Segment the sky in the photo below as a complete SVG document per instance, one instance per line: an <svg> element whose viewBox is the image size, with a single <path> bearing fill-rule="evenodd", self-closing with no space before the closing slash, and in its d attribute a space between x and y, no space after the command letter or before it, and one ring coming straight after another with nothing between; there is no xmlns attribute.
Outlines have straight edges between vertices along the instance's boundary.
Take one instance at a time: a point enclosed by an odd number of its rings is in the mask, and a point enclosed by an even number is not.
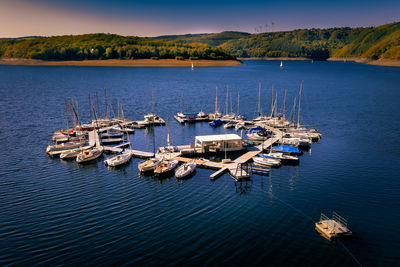
<svg viewBox="0 0 400 267"><path fill-rule="evenodd" d="M242 31L250 33L272 31L281 31L308 28L355 27L375 26L393 22L400 21L400 0L345 0L327 1L305 0L211 0L146 0L0 0L0 37L45 36L92 33L112 33L124 35L149 36L194 33L207 33L227 31Z"/></svg>

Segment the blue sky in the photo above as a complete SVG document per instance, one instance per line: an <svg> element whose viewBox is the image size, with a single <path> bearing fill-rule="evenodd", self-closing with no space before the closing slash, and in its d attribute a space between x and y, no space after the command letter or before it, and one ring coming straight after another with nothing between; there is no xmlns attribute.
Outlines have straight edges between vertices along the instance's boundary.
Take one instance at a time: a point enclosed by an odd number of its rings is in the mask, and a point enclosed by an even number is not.
<svg viewBox="0 0 400 267"><path fill-rule="evenodd" d="M367 0L331 1L299 0L265 1L251 0L243 1L231 0L209 1L175 0L165 1L157 0L153 1L135 0L68 0L0 0L0 37L12 37L32 35L50 35L77 34L99 32L107 32L125 35L152 36L170 34L217 32L228 30L244 31L248 32L290 30L302 28L323 28L348 26L352 27L380 25L400 20L400 1L389 0L373 1Z"/></svg>

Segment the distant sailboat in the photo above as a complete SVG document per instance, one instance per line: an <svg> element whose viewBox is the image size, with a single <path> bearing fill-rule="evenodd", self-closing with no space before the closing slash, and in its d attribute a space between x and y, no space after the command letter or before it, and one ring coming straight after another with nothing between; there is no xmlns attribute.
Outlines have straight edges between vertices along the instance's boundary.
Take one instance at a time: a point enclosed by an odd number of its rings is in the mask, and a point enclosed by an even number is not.
<svg viewBox="0 0 400 267"><path fill-rule="evenodd" d="M280 68L283 68L283 62L281 60L280 64Z"/></svg>
<svg viewBox="0 0 400 267"><path fill-rule="evenodd" d="M194 65L192 61L191 64L191 70L194 70Z"/></svg>

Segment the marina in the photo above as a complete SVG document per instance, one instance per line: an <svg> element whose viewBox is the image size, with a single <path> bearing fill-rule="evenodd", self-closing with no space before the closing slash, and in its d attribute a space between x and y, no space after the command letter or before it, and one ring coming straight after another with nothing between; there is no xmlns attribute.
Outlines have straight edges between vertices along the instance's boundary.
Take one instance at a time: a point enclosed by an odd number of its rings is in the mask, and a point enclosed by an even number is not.
<svg viewBox="0 0 400 267"><path fill-rule="evenodd" d="M177 166L178 162L188 163L192 162L196 164L190 166L218 170L210 175L210 180L214 181L227 171L235 181L249 180L253 173L267 175L270 171L268 167L280 167L282 162L299 163L292 154L299 155L303 153L298 147L300 147L300 140L293 146L292 138L297 138L301 135L303 139L307 137L310 142L319 140L322 135L315 129L301 127L300 122L300 108L303 83L301 83L299 97L297 116L297 124L292 123L276 113L277 107L276 99L271 105L271 116L263 116L260 101L258 105L258 117L251 121L236 120L232 108L232 100L229 114L229 92L227 86L226 93L225 115L220 114L218 106L218 90L216 90L215 109L214 113L207 114L203 112L193 113L184 113L183 94L182 92L182 111L173 116L180 123L211 121L209 125L214 128L225 123L224 128L226 129L239 123L243 125L240 136L236 134L224 134L195 136L194 142L187 145L170 146L170 128L168 119L168 129L167 146L158 148L154 147L154 153L132 149L130 141L126 142L126 138L135 131L127 131L133 125L143 125L145 129L165 124L164 119L154 113L154 90L152 90L152 112L144 116L145 121L132 121L124 118L124 112L121 105L119 117L109 118L108 112L107 99L107 94L105 89L106 118L99 119L92 102L91 117L95 118L90 124L86 123L86 131L82 127L78 115L74 109L74 101L70 103L69 109L74 111L70 117L71 125L76 126L70 131L80 136L88 136L88 148L80 152L77 156L78 162L95 160L103 151L117 155L104 161L107 166L115 166L128 163L131 157L147 159L138 165L140 172L154 171L155 176L161 177L171 173ZM68 147L68 151L73 148L81 147L86 144L81 139L80 143L69 143L62 131L56 131L57 140L67 140L61 145ZM222 154L226 155L220 162L207 159L205 157ZM53 148L49 146L46 151L52 156L62 153L62 148L56 148L57 153L52 152ZM242 153L233 160L227 157L229 153ZM68 129L68 106L66 100L66 120ZM247 141L242 138L244 129L246 131ZM256 157L265 151L270 153L260 157ZM259 89L259 101L261 94L261 83ZM252 160L256 166L249 164Z"/></svg>
<svg viewBox="0 0 400 267"><path fill-rule="evenodd" d="M351 63L329 62L285 62L281 71L278 62L247 61L239 68L197 68L193 71L181 68L152 68L146 69L75 67L4 67L1 82L4 93L2 104L2 147L7 153L1 169L2 221L0 231L7 246L3 247L3 264L32 265L41 264L60 265L72 259L77 264L115 264L108 255L115 252L121 261L133 265L149 265L153 263L181 265L187 260L199 265L213 265L216 261L244 265L250 260L256 265L323 266L335 265L354 266L354 259L344 250L343 245L364 265L397 265L398 238L396 204L398 200L396 172L397 146L389 140L394 140L393 123L399 120L396 108L398 74L392 69ZM155 113L166 121L170 118L171 149L167 143L167 125L153 126L148 122L119 144L103 145L104 151L101 157L85 164L78 164L75 159L65 160L46 156L45 151L55 132L63 129L58 142L66 141L80 131L72 130L69 110L69 128L65 123L64 98L72 97L79 102L79 117L83 124L95 128L90 117L88 93L94 102L97 90L99 101L99 137L106 124L103 87L107 87L108 103L113 105L115 118L109 108L108 120L137 125L151 112L151 88L154 87ZM180 91L185 91L185 111L214 114L215 86L219 87L222 113L228 84L233 97L240 90L240 113L247 117L244 128L209 127L208 122L180 123L172 117L180 111ZM284 138L314 138L309 148L303 148L299 163L273 168L256 166L252 158L267 154L274 137L274 146L284 142L296 147L296 143ZM138 163L159 154L167 157L170 148L172 157L180 161L175 171L186 162L202 162L193 174L183 179L176 179L174 173L167 177L156 177L151 174L139 174ZM192 146L197 136L236 134L242 138L243 151L213 153L195 156ZM322 212L332 219L332 209L347 220L352 237L330 242L315 229ZM286 117L293 126L281 127L282 119L257 121L258 83L262 82L261 101L263 114L267 119L271 114L271 88L274 83L274 95L278 92L277 111L283 117L284 88L287 88ZM250 178L235 180L227 166L241 157L252 171ZM259 126L283 134L282 140L273 135L259 141L248 141L246 131ZM124 148L136 154L126 164L115 167L106 167L104 161L117 155ZM296 131L299 86L302 79L304 86L300 115L300 126ZM86 130L84 150L97 142L93 130ZM118 102L123 104L124 118L117 112ZM294 119L291 111L295 96L297 105ZM222 169L220 175L212 181L210 176ZM323 137L314 136L314 126ZM371 232L371 226L380 224L378 228ZM262 168L263 174L257 173L257 168ZM197 240L195 244L187 245L191 240ZM199 256L194 250L205 252ZM382 113L392 115L383 118Z"/></svg>

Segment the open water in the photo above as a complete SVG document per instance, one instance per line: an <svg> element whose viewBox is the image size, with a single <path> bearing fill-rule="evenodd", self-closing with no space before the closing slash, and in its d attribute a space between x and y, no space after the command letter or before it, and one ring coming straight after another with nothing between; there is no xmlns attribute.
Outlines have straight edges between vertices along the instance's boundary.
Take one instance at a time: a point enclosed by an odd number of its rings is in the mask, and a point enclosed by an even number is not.
<svg viewBox="0 0 400 267"><path fill-rule="evenodd" d="M278 61L245 61L243 66L198 68L192 71L188 68L55 67L0 66L0 144L1 150L0 175L0 265L118 265L122 264L149 265L214 265L345 266L396 266L400 265L400 174L400 114L399 110L400 88L400 68L373 66L346 62L284 62L284 68L280 70ZM65 127L64 98L79 100L79 112L84 121L89 118L88 95L98 92L100 103L104 102L103 91L105 87L116 112L117 100L123 103L126 117L137 121L151 111L151 91L154 87L156 113L165 118L170 117L172 144L177 145L192 143L196 135L224 133L224 128L213 129L206 123L180 125L173 118L173 114L181 110L181 91L184 91L185 112L214 111L215 88L219 87L219 100L224 110L226 85L232 93L234 111L236 111L237 92L240 91L240 111L250 118L254 117L257 109L258 86L261 82L263 111L270 112L272 85L278 94L278 103L281 108L285 88L287 89L286 114L291 116L294 97L298 94L301 81L304 83L300 123L314 125L324 137L300 158L300 166L287 166L272 170L270 176L253 175L251 182L237 183L227 174L212 183L209 179L212 170L198 169L194 177L180 182L173 178L161 180L138 176L137 158L124 167L114 170L107 169L101 161L80 167L73 161L47 158L45 149L54 131ZM321 212L330 215L333 210L347 218L354 237L342 242L328 242L313 227ZM153 151L153 133L157 146L166 145L167 126L160 126L153 131L137 130L131 138L134 149Z"/></svg>

